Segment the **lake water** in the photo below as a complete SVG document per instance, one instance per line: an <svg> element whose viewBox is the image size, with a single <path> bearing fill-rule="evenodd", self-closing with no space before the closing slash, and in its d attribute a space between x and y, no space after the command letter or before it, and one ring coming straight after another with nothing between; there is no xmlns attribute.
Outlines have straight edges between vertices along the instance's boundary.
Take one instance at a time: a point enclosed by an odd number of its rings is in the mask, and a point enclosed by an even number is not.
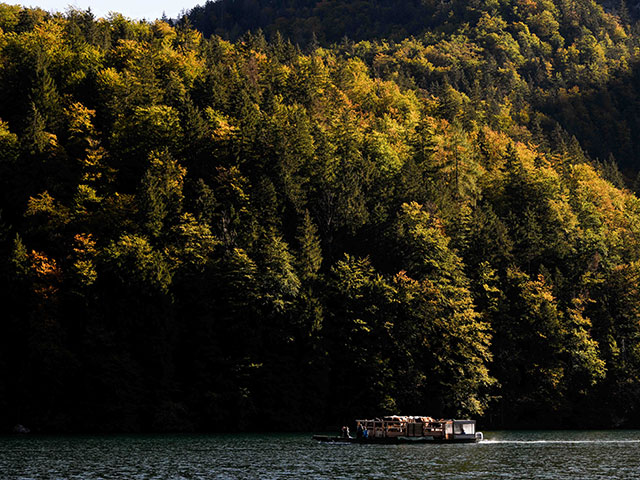
<svg viewBox="0 0 640 480"><path fill-rule="evenodd" d="M76 479L80 480L115 479L139 480L156 479L402 479L575 479L580 480L603 479L640 479L640 431L521 431L517 432L485 432L485 440L479 444L437 445L373 445L323 444L312 441L309 434L202 435L148 436L77 436L61 437L27 436L0 437L0 479Z"/></svg>

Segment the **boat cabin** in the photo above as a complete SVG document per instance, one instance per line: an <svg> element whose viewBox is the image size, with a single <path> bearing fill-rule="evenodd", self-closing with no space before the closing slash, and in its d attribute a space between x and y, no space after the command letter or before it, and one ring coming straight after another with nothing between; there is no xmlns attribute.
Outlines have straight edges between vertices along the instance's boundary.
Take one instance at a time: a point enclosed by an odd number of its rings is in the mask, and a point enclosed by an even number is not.
<svg viewBox="0 0 640 480"><path fill-rule="evenodd" d="M366 431L366 437L373 439L382 439L403 438L419 440L426 439L437 441L476 441L476 420L436 419L424 416L399 416L395 415L374 419L363 419L355 421L361 426L358 430Z"/></svg>

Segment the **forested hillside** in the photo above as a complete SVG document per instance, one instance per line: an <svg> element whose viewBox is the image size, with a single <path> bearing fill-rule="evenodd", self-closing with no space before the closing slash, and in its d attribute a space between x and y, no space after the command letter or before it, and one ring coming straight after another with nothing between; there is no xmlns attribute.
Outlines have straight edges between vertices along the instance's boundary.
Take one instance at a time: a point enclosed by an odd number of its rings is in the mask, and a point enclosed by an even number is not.
<svg viewBox="0 0 640 480"><path fill-rule="evenodd" d="M453 2L416 37L383 39L297 45L280 35L245 34L234 41L204 37L186 22L135 22L116 15L104 20L74 9L61 16L0 3L0 429L20 423L39 431L273 430L304 429L389 413L472 416L492 426L640 426L640 202L629 187L636 164L634 126L638 116L635 71L639 53L635 25L587 0L529 1L513 2ZM609 151L625 166L623 177Z"/></svg>
<svg viewBox="0 0 640 480"><path fill-rule="evenodd" d="M637 189L636 175L640 168L640 137L634 134L640 127L640 99L637 92L640 82L636 59L640 32L635 20L640 14L638 2L634 0L448 0L383 0L367 1L333 0L329 1L220 0L192 8L185 20L207 36L215 34L234 41L248 31L263 31L269 40L281 36L306 49L337 44L342 51L363 59L374 76L394 81L401 86L437 92L443 85L449 85L471 102L472 119L489 109L482 121L489 121L502 109L511 122L526 126L533 135L545 130L547 138L557 128L575 137L592 158L598 158L604 163L617 162L627 177L627 185Z"/></svg>

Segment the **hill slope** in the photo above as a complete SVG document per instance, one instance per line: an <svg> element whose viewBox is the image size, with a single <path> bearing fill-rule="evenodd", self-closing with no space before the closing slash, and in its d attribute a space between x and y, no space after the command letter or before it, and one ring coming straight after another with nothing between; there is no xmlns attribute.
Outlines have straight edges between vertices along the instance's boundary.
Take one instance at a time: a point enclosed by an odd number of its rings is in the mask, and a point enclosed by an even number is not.
<svg viewBox="0 0 640 480"><path fill-rule="evenodd" d="M627 27L603 13L593 49L571 47L590 38L581 25L570 34L551 31L546 39L492 11L478 12L478 24L467 33L436 33L396 43L359 42L301 52L289 42L251 34L234 43L203 36L184 25L131 22L119 16L97 21L86 11L57 15L0 4L0 297L5 310L0 322L0 423L5 430L18 422L38 430L198 430L302 428L397 411L459 416L474 415L503 426L543 425L640 426L640 341L638 279L640 272L640 203L634 194L606 179L621 181L614 164L594 163L575 140L532 104L529 95L560 111L563 103L547 92L563 92L571 101L582 94L558 86L569 77L584 86L599 75L612 79L633 59ZM537 71L550 90L535 90L522 71ZM556 32L567 44L552 45ZM612 39L603 51L598 38Z"/></svg>
<svg viewBox="0 0 640 480"><path fill-rule="evenodd" d="M477 1L425 2L421 1L331 2L240 2L223 0L207 3L188 12L188 20L207 36L212 33L236 40L247 31L261 29L272 39L277 32L299 45L340 43L343 50L366 61L374 76L434 92L445 82L470 98L474 111L510 109L509 116L532 132L544 132L546 141L563 131L576 138L590 156L606 163L618 163L626 173L628 186L633 186L640 167L640 145L634 133L640 126L637 69L638 36L636 27L630 24L636 7L625 8L625 4L610 5L610 14L595 0L497 1L493 2Z"/></svg>

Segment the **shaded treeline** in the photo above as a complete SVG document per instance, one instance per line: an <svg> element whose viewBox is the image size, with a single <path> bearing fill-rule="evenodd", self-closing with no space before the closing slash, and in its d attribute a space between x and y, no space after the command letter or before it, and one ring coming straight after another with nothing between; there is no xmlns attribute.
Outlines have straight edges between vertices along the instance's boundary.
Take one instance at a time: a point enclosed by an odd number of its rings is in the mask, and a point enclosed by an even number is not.
<svg viewBox="0 0 640 480"><path fill-rule="evenodd" d="M640 295L636 287L640 268L640 202L632 193L611 183L620 177L615 164L591 161L574 138L532 107L517 65L506 54L498 64L492 61L512 34L485 33L497 42L481 45L457 35L394 44L363 42L301 51L287 41L248 34L234 44L215 37L206 40L188 26L130 21L116 15L102 21L78 10L55 16L0 4L0 296L0 423L5 430L18 422L42 431L301 429L391 412L483 417L497 425L640 426ZM601 37L619 29L621 41L612 45L634 60L625 27L600 10ZM608 80L624 69L612 52L601 60ZM576 75L574 85L589 84L575 60L557 75Z"/></svg>

